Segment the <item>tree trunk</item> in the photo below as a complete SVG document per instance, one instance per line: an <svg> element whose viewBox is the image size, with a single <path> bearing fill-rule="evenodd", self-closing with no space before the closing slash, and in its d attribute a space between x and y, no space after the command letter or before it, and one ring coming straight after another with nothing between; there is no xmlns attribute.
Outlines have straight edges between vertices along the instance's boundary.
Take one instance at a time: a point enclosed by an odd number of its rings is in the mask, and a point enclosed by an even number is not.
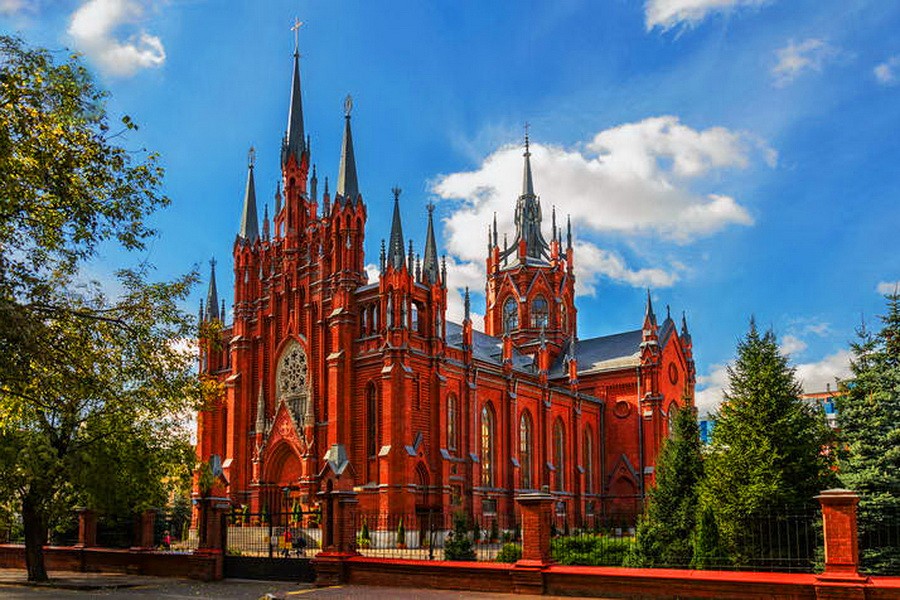
<svg viewBox="0 0 900 600"><path fill-rule="evenodd" d="M31 491L23 497L22 512L25 541L25 552L27 575L28 581L37 582L45 582L48 578L44 562L43 547L47 541L48 535L48 529L46 516L40 508L40 503L33 498Z"/></svg>

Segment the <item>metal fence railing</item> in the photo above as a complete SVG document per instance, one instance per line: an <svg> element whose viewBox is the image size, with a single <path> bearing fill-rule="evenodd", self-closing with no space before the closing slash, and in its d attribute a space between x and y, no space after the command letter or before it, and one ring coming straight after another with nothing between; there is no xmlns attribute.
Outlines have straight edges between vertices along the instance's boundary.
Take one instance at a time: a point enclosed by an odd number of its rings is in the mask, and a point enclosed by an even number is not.
<svg viewBox="0 0 900 600"><path fill-rule="evenodd" d="M880 504L861 502L858 516L859 544L860 549L861 571L869 575L900 576L900 507L879 505Z"/></svg>
<svg viewBox="0 0 900 600"><path fill-rule="evenodd" d="M226 553L232 556L249 556L279 558L300 558L314 555L321 546L320 513L296 510L284 513L252 513L236 510L227 516Z"/></svg>
<svg viewBox="0 0 900 600"><path fill-rule="evenodd" d="M469 516L448 514L440 511L423 511L409 514L362 513L355 515L355 525L357 549L364 556L382 558L423 560L466 560L514 562L521 557L521 520L519 515L502 514Z"/></svg>

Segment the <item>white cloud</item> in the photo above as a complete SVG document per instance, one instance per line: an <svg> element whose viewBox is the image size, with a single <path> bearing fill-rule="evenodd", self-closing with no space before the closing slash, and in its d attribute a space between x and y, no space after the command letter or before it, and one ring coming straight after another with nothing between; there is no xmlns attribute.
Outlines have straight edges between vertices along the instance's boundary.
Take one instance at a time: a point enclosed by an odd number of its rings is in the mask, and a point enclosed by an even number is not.
<svg viewBox="0 0 900 600"><path fill-rule="evenodd" d="M0 0L0 14L5 15L12 15L21 12L25 9L30 6L25 0Z"/></svg>
<svg viewBox="0 0 900 600"><path fill-rule="evenodd" d="M823 392L829 384L834 388L835 380L850 377L850 360L852 356L851 352L847 350L840 350L815 362L795 364L796 378L800 383L805 393ZM697 377L698 389L696 396L696 404L699 416L704 416L717 409L723 398L724 391L728 386L729 382L726 365L717 364L711 366L708 375L702 375ZM785 345L785 341L791 336L786 336L782 340L782 349ZM798 340L801 345L805 345L802 341Z"/></svg>
<svg viewBox="0 0 900 600"><path fill-rule="evenodd" d="M894 85L898 82L897 68L900 68L900 55L894 56L876 66L873 70L877 80L880 83L887 86Z"/></svg>
<svg viewBox="0 0 900 600"><path fill-rule="evenodd" d="M678 274L657 268L629 269L622 257L615 253L601 248L590 242L576 241L574 245L576 286L576 294L594 296L596 292L595 286L601 276L636 287L650 287L654 288L671 287L678 279Z"/></svg>
<svg viewBox="0 0 900 600"><path fill-rule="evenodd" d="M364 268L368 278L367 280L369 284L378 282L380 279L380 270L379 266L373 263L367 263Z"/></svg>
<svg viewBox="0 0 900 600"><path fill-rule="evenodd" d="M658 26L664 31L680 24L687 26L697 25L709 15L715 13L723 13L742 7L762 6L770 0L646 0L645 5L645 24L648 31Z"/></svg>
<svg viewBox="0 0 900 600"><path fill-rule="evenodd" d="M778 87L783 87L791 83L805 71L821 72L826 62L838 55L837 49L824 40L816 38L810 38L796 44L792 39L786 46L775 51L778 60L776 65L772 68L771 73L775 79L774 84Z"/></svg>
<svg viewBox="0 0 900 600"><path fill-rule="evenodd" d="M797 354L803 352L808 347L807 343L798 337L793 335L784 335L779 346L779 351L783 354L789 355L792 354Z"/></svg>
<svg viewBox="0 0 900 600"><path fill-rule="evenodd" d="M82 51L106 73L117 76L131 76L141 69L162 66L166 57L165 49L159 37L151 35L142 29L136 29L123 40L116 35L124 26L132 26L139 22L144 12L144 6L137 0L87 0L72 15L68 31L78 49Z"/></svg>
<svg viewBox="0 0 900 600"><path fill-rule="evenodd" d="M877 286L877 292L881 295L888 295L898 293L900 290L900 281L882 281Z"/></svg>
<svg viewBox="0 0 900 600"><path fill-rule="evenodd" d="M817 362L796 364L796 375L802 386L804 391L808 393L824 391L829 383L834 388L835 380L850 377L850 360L853 354L848 350L842 350L827 356Z"/></svg>
<svg viewBox="0 0 900 600"><path fill-rule="evenodd" d="M533 144L531 150L536 191L545 192L542 202L545 238L550 239L551 205L556 205L560 228L565 226L563 215L571 214L574 232L579 239L575 264L581 276L580 293L592 293L592 277L601 274L628 285L661 287L674 284L678 276L659 267L636 269L628 267L620 256L583 241L592 234L612 232L656 237L683 245L699 237L711 235L731 225L753 225L753 219L745 207L726 194L694 192L709 175L725 169L744 169L758 156L771 166L778 155L752 134L715 127L699 131L682 124L676 116L660 116L603 130L579 148L571 149ZM487 253L486 228L496 212L500 232L515 232L513 204L521 192L522 148L509 144L489 154L475 170L440 176L431 188L441 199L458 200L443 222L446 247L460 262L477 264L479 277L483 277L483 262ZM583 251L592 258L579 257Z"/></svg>

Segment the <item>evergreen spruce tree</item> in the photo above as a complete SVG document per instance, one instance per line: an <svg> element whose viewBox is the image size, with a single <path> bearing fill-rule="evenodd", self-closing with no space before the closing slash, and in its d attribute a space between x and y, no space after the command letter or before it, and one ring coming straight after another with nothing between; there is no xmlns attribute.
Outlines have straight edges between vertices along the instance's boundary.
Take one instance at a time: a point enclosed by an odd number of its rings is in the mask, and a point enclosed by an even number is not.
<svg viewBox="0 0 900 600"><path fill-rule="evenodd" d="M698 494L703 470L698 424L694 407L686 406L677 412L671 438L664 443L657 460L656 471L656 485L649 491L647 507L638 524L635 542L626 559L626 565L636 567L687 567L691 562L693 554L692 539L695 526Z"/></svg>
<svg viewBox="0 0 900 600"><path fill-rule="evenodd" d="M822 450L829 445L831 435L820 409L800 400L801 388L785 356L780 353L774 333L770 330L760 335L752 318L748 333L738 344L735 362L728 368L729 384L718 412L709 455L704 464L705 475L701 493L701 505L713 511L722 548L736 565L744 565L763 554L775 558L779 555L776 517L787 509L809 504L818 492L834 484L832 469L833 455Z"/></svg>
<svg viewBox="0 0 900 600"><path fill-rule="evenodd" d="M893 564L895 569L900 567L900 547L877 544L873 538L884 528L883 519L900 519L900 293L886 295L888 313L881 317L882 329L874 335L863 327L858 331L858 340L852 346L853 357L851 364L853 379L844 386L845 395L837 398L838 420L841 433L840 478L844 486L860 494L859 521L863 568L878 570Z"/></svg>

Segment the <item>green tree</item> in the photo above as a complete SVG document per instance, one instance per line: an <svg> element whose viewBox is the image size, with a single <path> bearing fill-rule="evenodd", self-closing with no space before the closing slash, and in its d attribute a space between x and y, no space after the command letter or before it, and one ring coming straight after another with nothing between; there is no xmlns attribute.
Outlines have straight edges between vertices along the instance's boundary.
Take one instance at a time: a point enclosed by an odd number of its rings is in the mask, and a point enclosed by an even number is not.
<svg viewBox="0 0 900 600"><path fill-rule="evenodd" d="M780 353L774 333L770 330L760 335L752 318L748 333L738 344L735 362L728 368L729 384L718 412L710 450L704 464L704 480L701 490L701 504L714 514L722 547L737 565L745 564L765 547L767 553L778 552L775 540L750 534L760 530L761 521L768 520L766 528L777 527L775 514L789 507L809 504L818 492L832 484L833 454L826 451L831 442L831 435L820 409L800 400L801 388L786 357Z"/></svg>
<svg viewBox="0 0 900 600"><path fill-rule="evenodd" d="M109 511L138 510L166 499L167 484L187 476L187 442L180 416L197 401L200 386L192 372L193 351L185 341L194 336L192 324L179 308L196 280L195 273L170 283L149 283L149 267L117 273L123 292L111 300L96 283L83 283L79 271L105 241L138 251L155 232L145 223L149 213L169 202L160 192L162 172L155 155L121 145L137 126L126 116L114 132L104 107L106 94L97 88L79 59L73 56L56 63L48 51L30 48L18 39L0 35L0 499L18 502L24 525L28 579L46 580L42 549L53 521L80 502Z"/></svg>
<svg viewBox="0 0 900 600"><path fill-rule="evenodd" d="M446 540L444 544L444 550L445 560L450 561L472 561L476 560L476 554L474 549L473 542L470 538L467 523L467 518L464 512L458 511L453 514L452 520L453 522L453 529L449 532Z"/></svg>
<svg viewBox="0 0 900 600"><path fill-rule="evenodd" d="M840 477L842 484L860 494L859 519L863 566L874 570L889 563L900 564L900 550L897 546L876 548L866 542L868 537L884 527L881 520L900 517L900 293L886 295L887 314L880 317L882 328L874 335L863 326L858 332L858 338L851 348L854 357L851 362L852 378L843 388L845 395L837 397L837 417L841 432Z"/></svg>
<svg viewBox="0 0 900 600"><path fill-rule="evenodd" d="M678 566L685 567L690 564L693 556L692 539L695 527L698 496L703 470L699 429L694 408L686 405L675 416L673 436L663 444L657 460L656 471L656 485L649 491L647 507L638 524L635 541L626 559L627 566L640 567Z"/></svg>

